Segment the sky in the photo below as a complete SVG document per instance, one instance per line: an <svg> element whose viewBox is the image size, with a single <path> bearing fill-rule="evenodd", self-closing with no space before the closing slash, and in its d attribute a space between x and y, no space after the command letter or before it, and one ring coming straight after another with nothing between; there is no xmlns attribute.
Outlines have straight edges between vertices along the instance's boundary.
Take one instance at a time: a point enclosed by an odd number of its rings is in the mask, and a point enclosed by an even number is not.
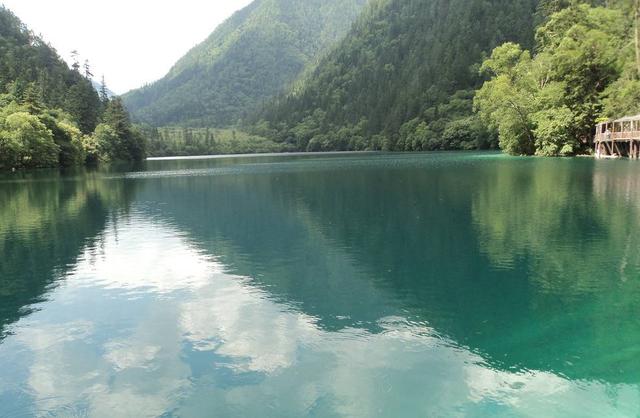
<svg viewBox="0 0 640 418"><path fill-rule="evenodd" d="M15 13L30 29L39 34L56 49L61 57L70 62L70 52L77 49L83 62L88 59L97 82L104 75L107 87L118 95L159 79L167 73L173 64L191 48L203 40L221 23L234 12L249 4L251 0L90 0L0 0L4 5Z"/></svg>

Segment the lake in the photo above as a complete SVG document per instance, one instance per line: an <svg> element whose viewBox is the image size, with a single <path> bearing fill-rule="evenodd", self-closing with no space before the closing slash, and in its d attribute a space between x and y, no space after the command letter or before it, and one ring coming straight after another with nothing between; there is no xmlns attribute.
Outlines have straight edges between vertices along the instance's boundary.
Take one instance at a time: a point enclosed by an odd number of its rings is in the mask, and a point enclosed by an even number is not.
<svg viewBox="0 0 640 418"><path fill-rule="evenodd" d="M82 417L263 417L636 416L640 414L640 164L632 161L515 158L493 153L430 153L424 154L356 154L269 156L148 161L142 167L4 174L0 180L0 417L43 416Z"/></svg>

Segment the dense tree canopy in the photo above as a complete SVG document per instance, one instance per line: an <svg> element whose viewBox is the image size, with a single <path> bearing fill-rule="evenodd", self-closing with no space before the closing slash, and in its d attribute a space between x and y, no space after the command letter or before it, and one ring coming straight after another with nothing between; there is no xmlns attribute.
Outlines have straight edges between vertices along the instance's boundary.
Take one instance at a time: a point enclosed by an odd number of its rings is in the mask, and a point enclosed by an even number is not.
<svg viewBox="0 0 640 418"><path fill-rule="evenodd" d="M596 120L604 116L619 116L640 112L640 92L634 56L629 5L622 2L615 7L606 8L574 3L554 13L536 31L536 56L512 43L507 43L495 49L490 58L484 62L481 69L491 77L477 93L475 104L484 121L499 132L500 146L510 154L571 155L588 147L591 141Z"/></svg>

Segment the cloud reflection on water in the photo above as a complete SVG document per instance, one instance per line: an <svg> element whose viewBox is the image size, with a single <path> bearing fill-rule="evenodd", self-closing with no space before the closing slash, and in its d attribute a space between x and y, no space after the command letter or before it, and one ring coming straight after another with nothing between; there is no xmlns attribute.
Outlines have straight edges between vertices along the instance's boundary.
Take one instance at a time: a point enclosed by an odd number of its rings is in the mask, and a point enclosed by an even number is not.
<svg viewBox="0 0 640 418"><path fill-rule="evenodd" d="M380 333L350 327L336 332L323 329L315 318L282 301L275 301L266 290L253 286L250 278L231 275L213 258L203 253L173 226L135 216L108 225L100 241L87 248L64 283L54 291L43 310L20 320L14 327L14 333L0 347L0 368L12 358L7 354L19 350L18 374L0 379L0 392L27 392L40 412L65 415L71 411L96 417L158 416L166 413L178 416L200 416L204 413L222 416L301 416L318 414L324 416L458 416L481 413L508 415L575 414L587 410L601 416L627 411L636 414L640 399L637 388L631 385L609 385L597 382L568 380L547 371L508 372L489 368L483 357L440 336L425 324L408 322L404 317L380 318Z"/></svg>

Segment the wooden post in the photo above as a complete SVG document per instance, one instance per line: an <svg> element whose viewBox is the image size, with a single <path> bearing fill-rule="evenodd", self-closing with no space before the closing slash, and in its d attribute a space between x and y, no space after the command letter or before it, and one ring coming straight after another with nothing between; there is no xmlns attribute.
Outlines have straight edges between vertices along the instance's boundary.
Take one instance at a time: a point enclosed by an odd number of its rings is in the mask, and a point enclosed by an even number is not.
<svg viewBox="0 0 640 418"><path fill-rule="evenodd" d="M619 157L623 156L622 155L622 151L621 153L619 146L618 148L618 144L614 141L613 142L613 146L617 152Z"/></svg>

